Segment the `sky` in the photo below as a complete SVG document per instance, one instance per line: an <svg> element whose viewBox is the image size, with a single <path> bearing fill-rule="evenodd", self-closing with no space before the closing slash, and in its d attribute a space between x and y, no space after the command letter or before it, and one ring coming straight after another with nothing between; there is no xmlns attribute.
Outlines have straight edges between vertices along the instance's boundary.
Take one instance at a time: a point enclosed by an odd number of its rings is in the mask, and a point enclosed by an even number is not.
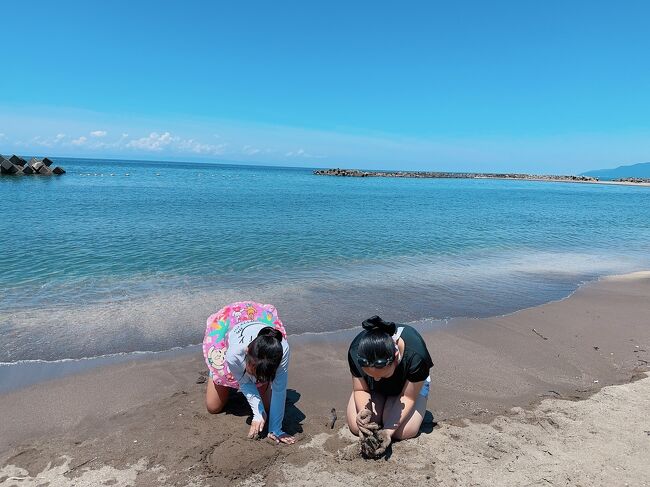
<svg viewBox="0 0 650 487"><path fill-rule="evenodd" d="M391 2L375 1L147 1L76 2L64 1L3 2L0 91L0 153L153 160L226 161L287 166L462 171L505 171L571 173L650 160L650 38L647 34L650 2L644 1L428 1Z"/></svg>

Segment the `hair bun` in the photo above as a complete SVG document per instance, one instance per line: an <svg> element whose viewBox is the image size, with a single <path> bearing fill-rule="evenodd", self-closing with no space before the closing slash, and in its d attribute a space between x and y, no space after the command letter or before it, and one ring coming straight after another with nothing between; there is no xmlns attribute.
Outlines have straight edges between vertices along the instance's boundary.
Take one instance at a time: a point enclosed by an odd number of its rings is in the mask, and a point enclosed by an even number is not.
<svg viewBox="0 0 650 487"><path fill-rule="evenodd" d="M375 315L367 319L362 322L362 326L365 330L370 331L375 331L375 330L384 332L390 335L394 335L396 331L396 324L393 322L386 321L379 317Z"/></svg>
<svg viewBox="0 0 650 487"><path fill-rule="evenodd" d="M279 341L281 341L283 337L282 333L278 330L272 327L268 326L266 326L259 331L258 336L258 337L265 336L269 336L278 340Z"/></svg>

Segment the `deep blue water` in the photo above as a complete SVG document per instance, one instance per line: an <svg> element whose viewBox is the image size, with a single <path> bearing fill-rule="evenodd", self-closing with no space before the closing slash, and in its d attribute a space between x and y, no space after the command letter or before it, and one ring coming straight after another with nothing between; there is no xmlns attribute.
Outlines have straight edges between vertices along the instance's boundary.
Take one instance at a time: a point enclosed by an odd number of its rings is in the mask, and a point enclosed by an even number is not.
<svg viewBox="0 0 650 487"><path fill-rule="evenodd" d="M460 316L486 316L504 313L566 296L581 282L606 274L650 267L650 188L582 184L484 180L349 178L313 176L311 170L210 164L58 159L54 161L68 171L63 177L0 177L0 199L4 206L0 222L0 362L41 359L52 360L143 350L160 350L200 342L206 316L230 300L251 299L275 303L290 333L313 332L350 328L372 313L403 321Z"/></svg>

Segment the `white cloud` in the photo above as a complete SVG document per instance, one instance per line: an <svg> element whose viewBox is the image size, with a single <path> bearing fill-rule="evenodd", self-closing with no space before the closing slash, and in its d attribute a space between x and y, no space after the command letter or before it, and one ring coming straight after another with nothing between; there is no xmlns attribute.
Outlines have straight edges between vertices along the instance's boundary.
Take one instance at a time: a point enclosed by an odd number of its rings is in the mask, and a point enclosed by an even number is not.
<svg viewBox="0 0 650 487"><path fill-rule="evenodd" d="M214 156L223 154L228 144L224 142L217 144L204 143L194 138L182 138L169 132L151 132L148 136L131 138L127 132L122 132L119 137L108 138L98 134L109 134L105 131L94 131L87 137L81 135L78 139L62 141L65 135L61 134L52 140L56 142L64 141L61 145L82 146L86 149L100 150L105 149L130 149L138 151L159 153L168 152Z"/></svg>
<svg viewBox="0 0 650 487"><path fill-rule="evenodd" d="M36 136L31 139L31 143L36 146L49 147L51 147L51 143L46 139L40 136Z"/></svg>
<svg viewBox="0 0 650 487"><path fill-rule="evenodd" d="M41 147L50 148L58 144L59 139L54 138L50 138L39 136L35 136L30 141L31 145Z"/></svg>
<svg viewBox="0 0 650 487"><path fill-rule="evenodd" d="M6 137L4 133L0 133L0 139L4 139Z"/></svg>
<svg viewBox="0 0 650 487"><path fill-rule="evenodd" d="M326 157L326 156L307 153L304 149L300 148L300 149L294 151L290 151L286 153L285 154L286 157L299 157L304 158L321 159Z"/></svg>
<svg viewBox="0 0 650 487"><path fill-rule="evenodd" d="M63 145L66 135L60 133L53 137L33 136L28 145L35 147L51 148Z"/></svg>
<svg viewBox="0 0 650 487"><path fill-rule="evenodd" d="M224 153L224 150L227 145L226 143L216 144L209 144L201 143L193 139L183 139L174 147L182 151L189 151L198 154L216 155L220 155Z"/></svg>
<svg viewBox="0 0 650 487"><path fill-rule="evenodd" d="M86 126L64 131L35 136L25 140L23 144L26 148L43 149L53 153L57 150L69 151L70 154L109 154L117 156L138 153L158 156L207 158L214 157L228 157L234 160L266 160L275 162L288 161L303 162L310 158L318 158L324 156L315 156L311 150L322 151L321 147L297 147L289 140L277 140L267 143L252 140L258 138L256 134L247 134L232 139L230 135L213 131L188 136L188 131L181 135L171 131L161 131L133 132L126 127L111 126L101 130L89 130L93 127Z"/></svg>
<svg viewBox="0 0 650 487"><path fill-rule="evenodd" d="M153 132L147 137L131 140L126 146L138 149L153 151L161 151L172 143L178 140L175 136L174 138L168 131L162 134L158 134L157 132Z"/></svg>

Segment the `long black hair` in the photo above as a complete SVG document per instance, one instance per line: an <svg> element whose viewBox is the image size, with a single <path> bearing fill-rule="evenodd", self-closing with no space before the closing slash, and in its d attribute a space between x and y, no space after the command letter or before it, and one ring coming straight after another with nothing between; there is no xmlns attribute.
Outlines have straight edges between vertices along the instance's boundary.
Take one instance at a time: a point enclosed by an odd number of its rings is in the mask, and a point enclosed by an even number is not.
<svg viewBox="0 0 650 487"><path fill-rule="evenodd" d="M280 365L283 355L283 348L281 343L283 336L281 332L268 326L261 329L255 339L248 345L247 357L251 359L255 367L255 376L258 382L272 382L275 378L277 370Z"/></svg>
<svg viewBox="0 0 650 487"><path fill-rule="evenodd" d="M395 355L395 343L392 337L396 332L396 323L390 322L384 320L378 316L374 316L363 321L362 325L364 329L363 334L359 342L357 352L359 356L364 358L370 362L374 362L378 360L383 360L392 361Z"/></svg>

